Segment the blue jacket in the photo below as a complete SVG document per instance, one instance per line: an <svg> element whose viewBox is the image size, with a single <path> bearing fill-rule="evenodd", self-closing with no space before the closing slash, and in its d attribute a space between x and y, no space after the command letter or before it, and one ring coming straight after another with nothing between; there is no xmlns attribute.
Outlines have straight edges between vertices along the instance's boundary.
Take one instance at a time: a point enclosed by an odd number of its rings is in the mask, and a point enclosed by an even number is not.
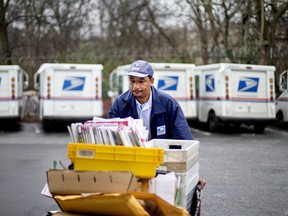
<svg viewBox="0 0 288 216"><path fill-rule="evenodd" d="M182 110L179 104L174 98L167 94L158 90L152 85L152 105L150 125L151 139L174 139L193 140L192 134L186 119ZM109 112L109 118L113 118L118 117L122 118L131 117L135 119L139 119L136 104L135 99L131 91L128 90L116 98Z"/></svg>

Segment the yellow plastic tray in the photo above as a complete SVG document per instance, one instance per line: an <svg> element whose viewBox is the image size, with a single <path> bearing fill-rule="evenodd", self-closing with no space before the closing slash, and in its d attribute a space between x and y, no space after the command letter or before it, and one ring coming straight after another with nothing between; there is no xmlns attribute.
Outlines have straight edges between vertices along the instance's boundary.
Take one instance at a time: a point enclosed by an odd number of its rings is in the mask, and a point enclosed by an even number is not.
<svg viewBox="0 0 288 216"><path fill-rule="evenodd" d="M74 165L74 170L95 170L99 171L103 170L112 171L130 171L134 173L136 177L145 178L150 178L155 176L156 172L156 168L160 166L164 159L164 149L160 148L150 148L134 147L116 146L112 146L97 144L68 143L68 157Z"/></svg>

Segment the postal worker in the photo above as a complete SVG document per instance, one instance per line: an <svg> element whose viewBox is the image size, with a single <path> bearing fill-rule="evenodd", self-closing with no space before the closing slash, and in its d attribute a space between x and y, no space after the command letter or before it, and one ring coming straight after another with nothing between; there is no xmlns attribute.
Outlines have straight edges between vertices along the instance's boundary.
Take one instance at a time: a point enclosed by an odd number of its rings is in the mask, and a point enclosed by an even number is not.
<svg viewBox="0 0 288 216"><path fill-rule="evenodd" d="M143 119L143 123L147 130L149 131L148 140L155 139L175 139L192 140L193 138L191 131L183 112L178 102L172 97L166 93L157 89L153 86L154 80L153 76L154 72L152 66L148 62L141 60L137 60L131 64L131 66L127 73L129 81L129 90L118 96L113 103L109 111L109 118L115 118L117 117L122 118L131 117L135 119Z"/></svg>

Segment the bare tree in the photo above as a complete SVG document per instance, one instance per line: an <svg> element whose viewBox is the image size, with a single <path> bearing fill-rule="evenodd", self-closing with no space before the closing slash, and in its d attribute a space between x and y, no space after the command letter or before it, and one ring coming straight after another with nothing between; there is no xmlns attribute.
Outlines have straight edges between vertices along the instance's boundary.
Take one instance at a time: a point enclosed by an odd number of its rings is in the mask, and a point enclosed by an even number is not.
<svg viewBox="0 0 288 216"><path fill-rule="evenodd" d="M214 53L213 57L215 56L214 60L217 62L220 62L221 60L221 50L219 42L219 38L220 30L216 27L218 26L214 17L213 13L212 0L207 0L209 1L204 1L203 4L209 21L210 27L209 35L207 31L203 33L206 33L207 37L211 35L212 39L213 42L211 46L211 52ZM208 63L208 60L207 60L203 63ZM206 40L207 45L208 44L208 40Z"/></svg>
<svg viewBox="0 0 288 216"><path fill-rule="evenodd" d="M8 31L9 21L6 20L6 16L10 1L8 0L4 3L4 0L0 0L0 39L2 47L3 56L5 57L5 63L10 65L11 63L12 65L12 58L11 60L12 54L10 49L9 42Z"/></svg>
<svg viewBox="0 0 288 216"><path fill-rule="evenodd" d="M257 21L259 28L260 32L259 37L259 49L260 55L259 62L263 63L267 63L267 56L269 56L270 51L276 46L276 42L275 37L276 39L277 30L279 33L279 30L284 26L279 26L279 21L286 12L287 14L288 6L288 2L286 1L276 1L266 2L263 0L259 0L257 1L256 2L256 7L258 10L256 11Z"/></svg>
<svg viewBox="0 0 288 216"><path fill-rule="evenodd" d="M200 46L202 61L205 65L211 61L210 60L220 62L223 55L223 51L225 48L225 53L227 57L231 61L235 61L234 58L233 48L236 41L231 35L230 29L232 21L237 14L241 5L244 1L238 1L234 2L230 1L224 1L200 0L194 1L190 0L186 0L186 3L189 7L191 9L186 12L189 20L191 20L190 25L195 25L197 32L197 38L200 42ZM176 2L181 6L182 1ZM182 7L186 7L184 4Z"/></svg>
<svg viewBox="0 0 288 216"><path fill-rule="evenodd" d="M107 30L106 39L113 48L114 54L119 55L120 53L127 54L127 51L136 57L148 57L152 58L151 54L157 52L160 50L169 50L177 55L179 50L179 32L172 28L166 25L165 21L172 18L172 11L167 10L165 3L162 3L160 7L158 2L146 0L124 0L118 1L104 0L101 1L100 10L106 12L101 12L101 18L102 22Z"/></svg>
<svg viewBox="0 0 288 216"><path fill-rule="evenodd" d="M203 64L207 64L209 60L209 50L208 45L209 37L208 30L209 26L207 26L207 24L208 18L204 12L204 5L201 1L201 0L194 1L190 0L186 0L186 2L191 10L192 12L193 13L188 12L188 19L192 20L192 25L195 24L197 31L198 35L197 39L199 39L200 43L200 50L201 50L200 54L202 58ZM177 3L180 4L180 2Z"/></svg>
<svg viewBox="0 0 288 216"><path fill-rule="evenodd" d="M58 50L56 51L61 55L59 56L64 56L68 53L77 49L81 40L84 36L81 32L85 23L88 18L88 14L91 9L85 0L72 1L68 0L55 0L48 2L48 7L46 13L46 20L52 30L55 34L52 42L54 46L54 50Z"/></svg>
<svg viewBox="0 0 288 216"><path fill-rule="evenodd" d="M268 63L276 65L282 63L284 68L286 64L278 59L287 56L288 50L287 39L288 25L287 2L283 0L274 1L262 0L243 0L239 1L231 0L188 0L184 1L176 0L177 5L170 1L132 0L99 0L95 1L79 0L56 0L52 1L38 0L0 0L0 7L1 13L0 22L1 58L10 63L15 59L19 59L19 64L25 64L30 67L32 71L45 61L97 61L119 63L127 63L136 58L145 58L152 61L167 61L203 63L226 61L248 63ZM201 61L195 57L201 56Z"/></svg>
<svg viewBox="0 0 288 216"><path fill-rule="evenodd" d="M186 0L186 4L190 10L186 13L191 21L190 25L196 26L198 37L200 42L199 45L201 52L201 56L204 64L210 62L220 61L225 61L245 63L258 63L263 64L272 63L277 64L273 60L272 54L279 46L280 42L282 47L286 47L282 36L282 42L278 41L276 35L283 34L283 26L286 30L286 45L287 43L287 25L284 24L287 19L287 1L243 0L239 1L231 0L222 0L218 1L208 0L198 0L196 1ZM184 2L178 1L179 4ZM226 56L227 59L222 58ZM216 59L214 57L216 53Z"/></svg>

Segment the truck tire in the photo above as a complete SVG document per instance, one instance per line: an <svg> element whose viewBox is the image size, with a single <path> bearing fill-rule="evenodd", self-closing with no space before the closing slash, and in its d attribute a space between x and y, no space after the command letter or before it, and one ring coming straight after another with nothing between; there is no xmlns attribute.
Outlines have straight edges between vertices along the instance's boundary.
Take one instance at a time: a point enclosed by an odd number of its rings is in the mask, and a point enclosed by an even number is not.
<svg viewBox="0 0 288 216"><path fill-rule="evenodd" d="M42 120L42 129L46 132L51 132L52 127L51 126L50 122L46 120Z"/></svg>
<svg viewBox="0 0 288 216"><path fill-rule="evenodd" d="M255 124L254 127L254 129L257 134L261 134L265 132L264 131L266 127L266 125L264 124Z"/></svg>
<svg viewBox="0 0 288 216"><path fill-rule="evenodd" d="M215 132L217 130L218 126L218 121L216 116L214 112L210 112L208 118L207 127L208 125L208 130L212 132Z"/></svg>
<svg viewBox="0 0 288 216"><path fill-rule="evenodd" d="M284 117L282 111L280 111L282 110L278 111L276 115L277 120L277 124L276 122L277 126L282 127L284 126Z"/></svg>

